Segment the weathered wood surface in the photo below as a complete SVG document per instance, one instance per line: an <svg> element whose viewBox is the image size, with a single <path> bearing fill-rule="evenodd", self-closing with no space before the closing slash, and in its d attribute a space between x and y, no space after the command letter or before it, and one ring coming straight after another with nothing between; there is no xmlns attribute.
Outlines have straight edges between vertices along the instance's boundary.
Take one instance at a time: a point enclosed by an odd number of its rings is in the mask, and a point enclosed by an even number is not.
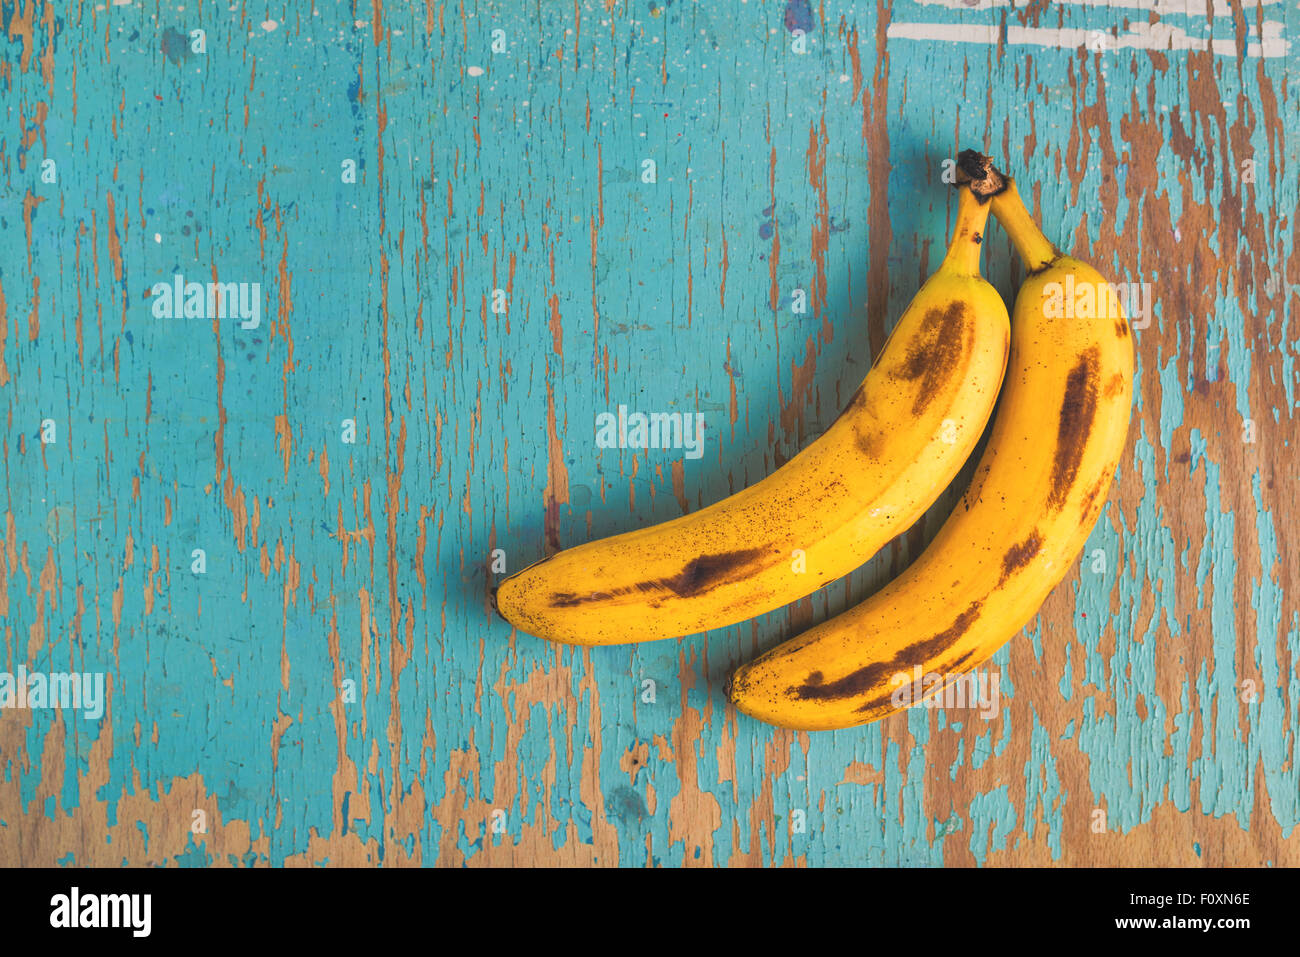
<svg viewBox="0 0 1300 957"><path fill-rule="evenodd" d="M1300 9L1292 2L1163 3L833 2L318 3L244 7L1 0L0 388L5 409L0 669L107 674L106 714L11 708L0 712L0 864L166 864L1300 864L1300 610L1296 607L1298 194ZM1019 175L1050 236L1118 281L1151 282L1155 315L1137 334L1137 407L1117 485L1080 561L1029 628L994 658L1003 696L997 717L919 709L862 729L809 735L775 731L727 708L722 688L730 667L864 596L918 552L954 496L863 570L778 614L686 641L579 651L513 633L488 608L493 549L512 571L555 548L677 516L767 475L830 424L943 246L954 210L941 163L966 145L987 149ZM706 413L705 455L597 448L594 417L618 408ZM260 283L261 320L155 317L151 288L178 273L197 281ZM985 269L1009 300L1019 279L1005 235L993 229ZM792 290L808 291L808 313L792 312Z"/></svg>

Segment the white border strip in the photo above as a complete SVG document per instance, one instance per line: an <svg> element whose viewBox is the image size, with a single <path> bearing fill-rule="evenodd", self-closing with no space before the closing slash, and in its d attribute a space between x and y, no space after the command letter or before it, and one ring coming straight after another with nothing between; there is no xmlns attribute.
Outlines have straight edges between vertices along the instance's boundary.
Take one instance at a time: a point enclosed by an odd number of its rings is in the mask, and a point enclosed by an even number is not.
<svg viewBox="0 0 1300 957"><path fill-rule="evenodd" d="M1130 9L1146 11L1162 15L1184 15L1205 19L1207 0L1055 0L1052 6L1070 6L1096 8ZM920 6L939 6L955 10L984 10L1025 6L1025 0L912 0ZM1210 16L1215 17L1233 17L1232 4L1226 0L1208 0L1211 4ZM1240 0L1243 10L1250 10L1262 6L1283 4L1286 0Z"/></svg>
<svg viewBox="0 0 1300 957"><path fill-rule="evenodd" d="M1190 37L1180 27L1158 24L1131 24L1128 32L1122 35L1100 30L1007 26L1005 42L1009 45L1027 45L1063 49L1117 50L1126 48L1166 51L1211 49L1215 55L1235 57L1237 52L1236 40ZM999 41L999 26L956 23L894 23L887 27L887 38L996 45ZM1266 21L1263 25L1263 38L1252 35L1246 44L1245 55L1251 57L1275 58L1287 56L1291 44L1281 36L1282 22Z"/></svg>

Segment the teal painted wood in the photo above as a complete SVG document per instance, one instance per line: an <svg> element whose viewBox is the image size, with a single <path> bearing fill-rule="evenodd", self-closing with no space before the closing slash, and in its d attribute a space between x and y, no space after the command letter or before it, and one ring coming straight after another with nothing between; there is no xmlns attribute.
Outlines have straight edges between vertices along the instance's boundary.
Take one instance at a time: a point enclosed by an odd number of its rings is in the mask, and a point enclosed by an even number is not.
<svg viewBox="0 0 1300 957"><path fill-rule="evenodd" d="M0 711L0 862L8 864L723 864L1298 863L1300 694L1295 523L1298 76L1292 68L1300 18L1293 3L1222 7L1209 22L1199 4L1053 5L1050 13L995 2L584 3L320 5L267 17L224 9L3 3L0 383L6 407L1 669L107 674L104 717L46 709ZM774 731L727 708L722 687L734 665L866 595L915 556L955 498L951 489L919 526L849 578L777 614L686 641L574 651L513 632L489 611L494 549L512 571L556 548L678 516L766 476L832 422L944 245L953 213L942 162L966 145L987 149L1022 178L1050 236L1118 280L1152 284L1154 313L1137 335L1138 400L1119 483L1079 562L1029 629L994 657L1003 696L997 715L920 709L861 729L810 735ZM704 453L598 448L595 417L618 409L705 414ZM155 316L154 286L175 277L257 285L258 319ZM994 229L985 269L1010 300L1019 277L1006 237Z"/></svg>

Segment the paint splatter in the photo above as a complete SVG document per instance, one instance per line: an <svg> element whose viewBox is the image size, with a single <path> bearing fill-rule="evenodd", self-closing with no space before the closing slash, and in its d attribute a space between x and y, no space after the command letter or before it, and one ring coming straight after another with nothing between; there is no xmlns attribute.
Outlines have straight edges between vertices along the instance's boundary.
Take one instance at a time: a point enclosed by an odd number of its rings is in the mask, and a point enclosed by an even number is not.
<svg viewBox="0 0 1300 957"><path fill-rule="evenodd" d="M797 29L807 33L813 29L814 21L811 9L810 0L788 0L784 16L784 25L788 32L792 32Z"/></svg>
<svg viewBox="0 0 1300 957"><path fill-rule="evenodd" d="M173 28L169 27L164 30L161 39L161 49L165 56L175 65L180 65L194 55L187 36Z"/></svg>

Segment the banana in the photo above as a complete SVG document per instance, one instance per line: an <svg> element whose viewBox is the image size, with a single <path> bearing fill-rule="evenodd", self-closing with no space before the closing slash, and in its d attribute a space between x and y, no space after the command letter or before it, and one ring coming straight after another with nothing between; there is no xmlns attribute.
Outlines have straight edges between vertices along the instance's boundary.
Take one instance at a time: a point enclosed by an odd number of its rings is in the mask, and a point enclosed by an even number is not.
<svg viewBox="0 0 1300 957"><path fill-rule="evenodd" d="M774 725L797 730L835 729L868 723L934 694L981 664L1033 619L1045 598L1070 570L1102 509L1126 441L1132 397L1133 345L1127 318L1110 288L1093 267L1056 251L1027 212L1014 183L991 167L989 179L974 185L977 191L995 193L991 209L1011 238L1029 273L1015 300L1010 359L989 439L966 493L922 555L899 576L867 600L740 667L731 678L729 696L740 711ZM1084 289L1092 290L1085 309Z"/></svg>
<svg viewBox="0 0 1300 957"><path fill-rule="evenodd" d="M916 520L951 481L974 448L990 416L1005 369L1009 338L1009 316L1000 295L979 273L979 253L990 206L962 184L952 241L940 266L918 291L847 407L825 433L771 475L722 501L671 521L561 551L502 580L494 594L498 613L521 631L558 642L581 645L607 645L679 637L733 624L797 600L855 569Z"/></svg>

